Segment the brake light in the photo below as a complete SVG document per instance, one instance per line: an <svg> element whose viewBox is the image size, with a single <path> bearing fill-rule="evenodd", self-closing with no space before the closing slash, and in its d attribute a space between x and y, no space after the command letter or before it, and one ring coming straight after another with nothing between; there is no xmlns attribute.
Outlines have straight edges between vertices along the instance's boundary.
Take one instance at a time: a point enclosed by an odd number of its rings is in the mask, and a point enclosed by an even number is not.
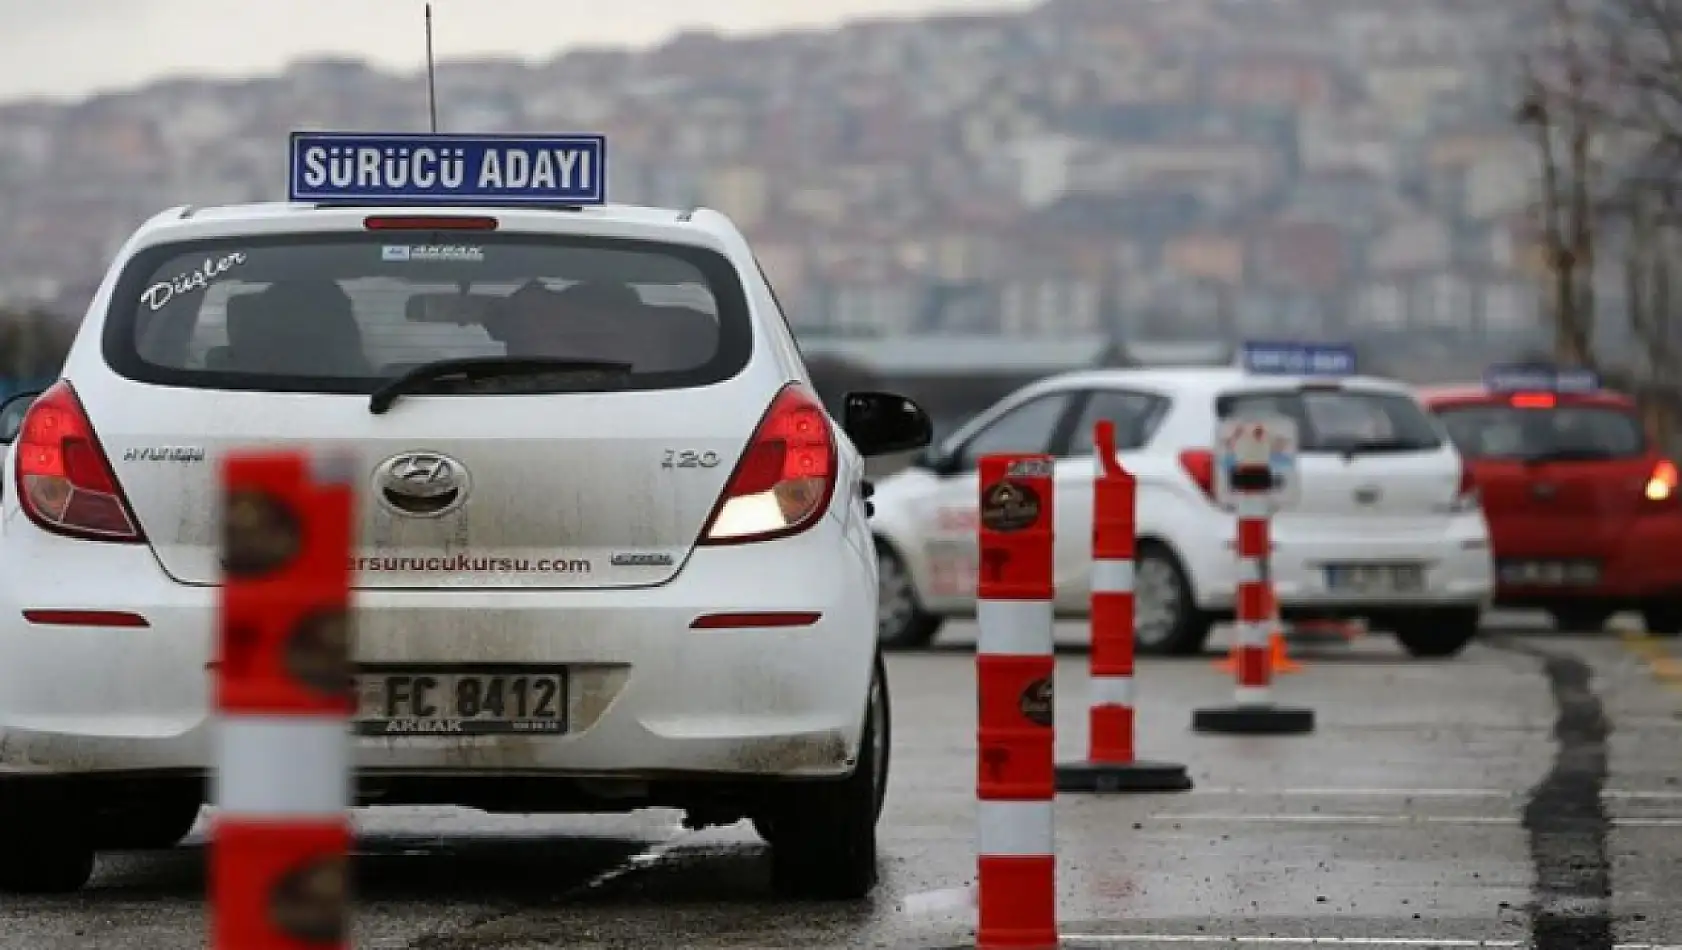
<svg viewBox="0 0 1682 950"><path fill-rule="evenodd" d="M366 217L364 221L365 231L496 231L500 225L495 217L454 215L438 216L416 216L383 215Z"/></svg>
<svg viewBox="0 0 1682 950"><path fill-rule="evenodd" d="M1557 399L1552 393L1522 393L1513 395L1510 399L1510 403L1514 408L1535 409L1550 409L1556 407Z"/></svg>
<svg viewBox="0 0 1682 950"><path fill-rule="evenodd" d="M1197 486L1211 501L1215 497L1215 462L1213 452L1208 450L1187 450L1180 453L1179 458L1182 467Z"/></svg>
<svg viewBox="0 0 1682 950"><path fill-rule="evenodd" d="M1674 496L1682 478L1679 474L1677 466L1669 460L1661 460L1655 466L1654 470L1646 484L1644 493L1646 498L1656 502L1669 500Z"/></svg>
<svg viewBox="0 0 1682 950"><path fill-rule="evenodd" d="M1473 470L1467 462L1462 460L1460 464L1460 476L1455 496L1449 507L1450 513L1462 513L1477 510L1480 505L1480 499Z"/></svg>
<svg viewBox="0 0 1682 950"><path fill-rule="evenodd" d="M16 438L15 471L20 508L42 530L69 537L123 543L141 543L145 540L81 403L68 381L58 381L31 403Z"/></svg>
<svg viewBox="0 0 1682 950"><path fill-rule="evenodd" d="M733 544L782 538L806 530L822 516L833 494L837 475L837 455L828 417L819 400L799 384L790 384L780 392L759 424L707 524L701 543L714 545Z"/></svg>

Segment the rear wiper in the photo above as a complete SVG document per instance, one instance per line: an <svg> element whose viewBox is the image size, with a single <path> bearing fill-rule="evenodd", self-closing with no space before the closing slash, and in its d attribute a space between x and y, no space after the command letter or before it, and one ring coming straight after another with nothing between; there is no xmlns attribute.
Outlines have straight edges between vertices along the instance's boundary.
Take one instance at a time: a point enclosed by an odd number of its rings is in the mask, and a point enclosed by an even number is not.
<svg viewBox="0 0 1682 950"><path fill-rule="evenodd" d="M1335 443L1327 447L1349 459L1359 454L1367 453L1427 451L1434 447L1430 444L1415 440L1390 438L1392 439L1374 439Z"/></svg>
<svg viewBox="0 0 1682 950"><path fill-rule="evenodd" d="M632 372L632 364L613 360L539 357L470 357L441 360L414 367L381 386L370 396L369 411L373 414L385 414L399 396L436 390L440 383L461 384L486 379L586 373L593 371L613 378Z"/></svg>
<svg viewBox="0 0 1682 950"><path fill-rule="evenodd" d="M1528 455L1523 458L1523 462L1528 465L1567 461L1596 461L1614 458L1615 454L1604 449L1584 448L1560 449Z"/></svg>

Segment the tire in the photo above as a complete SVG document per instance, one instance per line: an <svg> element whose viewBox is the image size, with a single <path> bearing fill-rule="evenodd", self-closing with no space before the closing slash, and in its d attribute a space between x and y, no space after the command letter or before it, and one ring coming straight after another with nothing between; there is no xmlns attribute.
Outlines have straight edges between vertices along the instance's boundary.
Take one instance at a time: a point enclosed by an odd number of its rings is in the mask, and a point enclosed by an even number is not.
<svg viewBox="0 0 1682 950"><path fill-rule="evenodd" d="M1615 611L1591 604L1558 607L1550 609L1549 613L1557 629L1563 632L1599 632L1603 629Z"/></svg>
<svg viewBox="0 0 1682 950"><path fill-rule="evenodd" d="M887 541L877 537L875 544L879 578L878 622L878 642L885 649L921 649L932 643L944 623L943 617L929 613L922 608L911 574L903 559Z"/></svg>
<svg viewBox="0 0 1682 950"><path fill-rule="evenodd" d="M1208 614L1197 609L1186 572L1171 550L1160 542L1146 541L1139 544L1135 561L1135 651L1142 655L1187 656L1203 653L1214 621Z"/></svg>
<svg viewBox="0 0 1682 950"><path fill-rule="evenodd" d="M175 847L191 830L201 810L201 804L195 799L170 797L143 800L132 805L103 810L94 815L90 824L89 835L98 850L163 850Z"/></svg>
<svg viewBox="0 0 1682 950"><path fill-rule="evenodd" d="M771 873L773 886L781 895L800 900L855 901L867 898L879 881L877 836L876 829L885 799L891 749L891 708L885 665L879 652L875 662L858 759L852 775L838 781L793 784L783 790L768 816L755 817L755 824L771 846Z"/></svg>
<svg viewBox="0 0 1682 950"><path fill-rule="evenodd" d="M1403 615L1396 618L1394 634L1399 642L1410 655L1417 658L1447 658L1460 654L1478 634L1481 612L1478 608L1446 608Z"/></svg>
<svg viewBox="0 0 1682 950"><path fill-rule="evenodd" d="M1682 634L1682 601L1662 601L1647 604L1642 611L1644 625L1648 634L1655 637L1674 638Z"/></svg>
<svg viewBox="0 0 1682 950"><path fill-rule="evenodd" d="M95 850L84 843L39 841L24 843L9 842L5 854L0 857L0 892L21 895L58 895L74 893L85 887L92 877L95 863Z"/></svg>

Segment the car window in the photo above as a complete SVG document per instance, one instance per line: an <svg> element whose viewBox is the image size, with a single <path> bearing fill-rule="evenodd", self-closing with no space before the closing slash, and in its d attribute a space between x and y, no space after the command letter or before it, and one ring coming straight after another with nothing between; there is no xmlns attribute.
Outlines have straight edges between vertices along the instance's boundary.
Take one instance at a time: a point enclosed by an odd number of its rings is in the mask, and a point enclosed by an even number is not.
<svg viewBox="0 0 1682 950"><path fill-rule="evenodd" d="M1325 452L1430 451L1441 447L1443 438L1427 413L1408 395L1387 391L1340 388L1334 389L1269 390L1229 393L1217 399L1217 414L1223 419L1251 411L1276 413L1294 419L1298 428L1299 451L1308 453Z"/></svg>
<svg viewBox="0 0 1682 950"><path fill-rule="evenodd" d="M959 452L958 458L961 470L975 469L980 459L988 454L1011 453L1048 453L1057 427L1068 405L1069 394L1055 393L1036 398L1013 408L989 423L984 428L970 436Z"/></svg>
<svg viewBox="0 0 1682 950"><path fill-rule="evenodd" d="M1075 458L1095 455L1094 432L1097 421L1108 419L1114 424L1117 449L1123 451L1141 449L1154 434L1166 412L1170 401L1157 394L1105 389L1091 391L1070 437L1066 456Z"/></svg>
<svg viewBox="0 0 1682 950"><path fill-rule="evenodd" d="M113 299L104 339L106 359L121 375L147 382L208 389L365 393L414 366L446 359L507 356L549 357L629 363L630 373L598 374L590 389L664 389L704 385L734 376L751 353L752 333L744 292L729 261L713 252L685 246L591 238L479 233L458 243L426 243L433 235L389 233L288 235L163 246L146 251L128 263ZM508 380L499 380L493 391L508 392Z"/></svg>
<svg viewBox="0 0 1682 950"><path fill-rule="evenodd" d="M1549 409L1515 407L1497 404L1448 407L1437 414L1463 455L1474 458L1535 458L1558 454L1587 455L1608 458L1640 457L1646 453L1646 439L1640 420L1630 411L1608 406L1562 406Z"/></svg>

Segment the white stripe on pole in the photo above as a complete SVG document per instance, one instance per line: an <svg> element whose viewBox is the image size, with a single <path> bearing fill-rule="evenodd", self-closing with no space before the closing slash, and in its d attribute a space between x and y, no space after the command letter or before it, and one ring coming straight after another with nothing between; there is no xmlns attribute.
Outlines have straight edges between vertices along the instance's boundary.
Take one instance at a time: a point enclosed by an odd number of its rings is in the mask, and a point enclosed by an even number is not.
<svg viewBox="0 0 1682 950"><path fill-rule="evenodd" d="M978 603L977 618L980 627L977 652L989 655L1044 656L1054 654L1052 603L1048 600L1021 601L983 600Z"/></svg>
<svg viewBox="0 0 1682 950"><path fill-rule="evenodd" d="M1094 561L1091 578L1091 590L1095 593L1129 593L1135 590L1135 566L1132 560L1099 559Z"/></svg>
<svg viewBox="0 0 1682 950"><path fill-rule="evenodd" d="M1104 676L1091 676L1089 690L1090 706L1118 705L1131 707L1134 703L1135 693L1135 684L1132 676Z"/></svg>
<svg viewBox="0 0 1682 950"><path fill-rule="evenodd" d="M1235 690L1235 700L1237 704L1243 705L1266 704L1271 703L1271 687L1244 686L1240 685Z"/></svg>
<svg viewBox="0 0 1682 950"><path fill-rule="evenodd" d="M978 854L982 856L1043 856L1055 854L1054 807L1052 801L979 801L978 806Z"/></svg>
<svg viewBox="0 0 1682 950"><path fill-rule="evenodd" d="M1240 584L1261 582L1263 578L1263 572L1260 558L1242 555L1238 558L1237 575L1237 580Z"/></svg>
<svg viewBox="0 0 1682 950"><path fill-rule="evenodd" d="M1255 622L1239 622L1234 625L1234 635L1238 644L1242 646L1263 647L1269 646L1272 629L1272 620Z"/></svg>
<svg viewBox="0 0 1682 950"><path fill-rule="evenodd" d="M222 811L244 815L317 817L344 814L352 798L351 745L345 720L338 718L289 716L259 717L225 716L216 726L217 764L213 802Z"/></svg>
<svg viewBox="0 0 1682 950"><path fill-rule="evenodd" d="M1244 493L1235 495L1233 508L1237 518L1244 519L1262 520L1269 518L1272 513L1270 509L1270 504L1266 497L1251 493Z"/></svg>

